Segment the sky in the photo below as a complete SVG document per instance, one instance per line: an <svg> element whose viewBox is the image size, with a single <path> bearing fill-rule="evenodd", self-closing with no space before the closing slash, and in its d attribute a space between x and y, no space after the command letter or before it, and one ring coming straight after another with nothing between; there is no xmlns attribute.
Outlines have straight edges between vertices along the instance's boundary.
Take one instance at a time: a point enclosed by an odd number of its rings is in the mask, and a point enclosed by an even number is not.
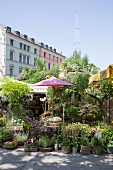
<svg viewBox="0 0 113 170"><path fill-rule="evenodd" d="M102 70L107 68L108 64L113 64L113 0L0 0L0 24L7 26L9 26L14 30L20 31L22 34L26 34L30 37L34 38L38 41L48 45L54 48L59 52L60 52L68 58L68 57L72 56L74 50L75 50L76 46L74 45L76 41L76 12L78 12L78 24L79 30L80 44L81 56L87 55L89 59L89 62L94 64Z"/></svg>

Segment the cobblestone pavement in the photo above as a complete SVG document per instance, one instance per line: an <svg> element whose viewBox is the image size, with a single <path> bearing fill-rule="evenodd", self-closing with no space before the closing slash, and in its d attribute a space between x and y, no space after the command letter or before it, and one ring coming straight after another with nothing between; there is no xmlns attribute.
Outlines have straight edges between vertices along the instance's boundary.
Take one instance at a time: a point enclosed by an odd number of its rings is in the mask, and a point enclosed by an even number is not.
<svg viewBox="0 0 113 170"><path fill-rule="evenodd" d="M23 148L19 148L15 150L7 150L0 148L0 170L15 170L13 169L20 170L113 170L113 154L95 155L92 154L88 155L83 155L78 153L74 155L70 154L63 154L61 151L57 152L50 152L46 153L36 152L24 152L24 150Z"/></svg>

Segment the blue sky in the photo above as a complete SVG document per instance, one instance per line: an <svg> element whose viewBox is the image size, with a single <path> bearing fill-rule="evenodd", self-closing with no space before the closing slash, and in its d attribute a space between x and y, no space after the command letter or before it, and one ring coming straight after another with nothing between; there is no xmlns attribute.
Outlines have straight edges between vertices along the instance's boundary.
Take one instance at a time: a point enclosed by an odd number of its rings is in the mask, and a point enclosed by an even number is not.
<svg viewBox="0 0 113 170"><path fill-rule="evenodd" d="M12 29L20 31L22 34L26 34L30 37L34 38L38 41L42 42L57 49L60 53L62 51L65 56L69 57L72 55L75 48L74 44L75 40L76 15L76 12L78 12L78 19L80 31L79 30L80 36L80 44L81 54L83 57L86 53L89 58L89 62L93 63L97 66L101 68L101 70L105 69L109 64L113 64L113 0L0 0L0 24L12 27Z"/></svg>

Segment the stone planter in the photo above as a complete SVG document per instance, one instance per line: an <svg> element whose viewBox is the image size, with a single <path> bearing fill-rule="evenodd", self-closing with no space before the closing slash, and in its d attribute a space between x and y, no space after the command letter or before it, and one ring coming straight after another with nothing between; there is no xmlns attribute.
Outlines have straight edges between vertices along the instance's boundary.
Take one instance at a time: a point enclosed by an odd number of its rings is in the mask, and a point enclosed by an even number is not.
<svg viewBox="0 0 113 170"><path fill-rule="evenodd" d="M46 148L40 147L39 146L39 151L44 152L52 152L53 151L53 147Z"/></svg>
<svg viewBox="0 0 113 170"><path fill-rule="evenodd" d="M80 150L81 154L87 154L85 155L90 154L90 146L85 146L81 145L81 149Z"/></svg>
<svg viewBox="0 0 113 170"><path fill-rule="evenodd" d="M62 153L67 154L69 154L71 152L71 148L70 147L62 146Z"/></svg>
<svg viewBox="0 0 113 170"><path fill-rule="evenodd" d="M93 154L98 154L96 155L102 154L102 148L100 147L96 147L98 148L93 148Z"/></svg>
<svg viewBox="0 0 113 170"><path fill-rule="evenodd" d="M38 151L38 147L36 146L28 147L24 146L24 151L27 152L37 152Z"/></svg>

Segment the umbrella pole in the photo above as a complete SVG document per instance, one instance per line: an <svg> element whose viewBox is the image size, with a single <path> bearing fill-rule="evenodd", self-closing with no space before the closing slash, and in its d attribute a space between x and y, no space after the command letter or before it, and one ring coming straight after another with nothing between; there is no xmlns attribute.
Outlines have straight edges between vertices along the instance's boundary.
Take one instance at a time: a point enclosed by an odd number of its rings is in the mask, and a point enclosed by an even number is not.
<svg viewBox="0 0 113 170"><path fill-rule="evenodd" d="M54 116L54 86L52 86L52 116Z"/></svg>

